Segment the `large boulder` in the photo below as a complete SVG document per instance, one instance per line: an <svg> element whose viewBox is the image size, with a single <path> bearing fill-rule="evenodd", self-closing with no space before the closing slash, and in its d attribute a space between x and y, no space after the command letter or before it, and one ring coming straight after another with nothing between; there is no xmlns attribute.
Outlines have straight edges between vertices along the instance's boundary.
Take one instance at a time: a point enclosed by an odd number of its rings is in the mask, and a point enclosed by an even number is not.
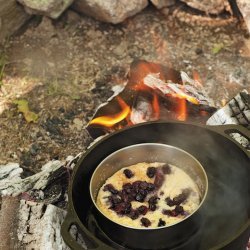
<svg viewBox="0 0 250 250"><path fill-rule="evenodd" d="M31 16L27 14L24 10L22 6L19 5L16 1L17 0L0 0L0 43L7 37L11 35L19 29Z"/></svg>
<svg viewBox="0 0 250 250"><path fill-rule="evenodd" d="M250 31L250 1L248 0L238 0L236 1L239 9L243 17L248 28L249 33Z"/></svg>
<svg viewBox="0 0 250 250"><path fill-rule="evenodd" d="M43 15L56 19L57 18L72 4L74 0L16 0L19 2L23 5L25 6L25 10L30 14Z"/></svg>
<svg viewBox="0 0 250 250"><path fill-rule="evenodd" d="M132 16L139 12L143 9L148 5L148 0L92 0L76 0L72 6L72 8L78 12L91 16L99 20L115 24L119 23L123 21L128 17Z"/></svg>
<svg viewBox="0 0 250 250"><path fill-rule="evenodd" d="M228 0L181 0L181 1L186 3L189 6L193 8L198 10L203 11L208 14L217 14L221 13L225 10L230 10L230 5Z"/></svg>
<svg viewBox="0 0 250 250"><path fill-rule="evenodd" d="M158 8L159 9L166 7L168 7L174 4L175 4L176 1L174 0L151 0L152 4Z"/></svg>

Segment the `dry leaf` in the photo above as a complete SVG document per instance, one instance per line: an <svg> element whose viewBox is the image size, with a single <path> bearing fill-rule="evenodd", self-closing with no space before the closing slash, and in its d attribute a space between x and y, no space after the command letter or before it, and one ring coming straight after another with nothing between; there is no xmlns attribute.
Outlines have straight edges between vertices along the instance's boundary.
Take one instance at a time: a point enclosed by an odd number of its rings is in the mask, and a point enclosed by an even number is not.
<svg viewBox="0 0 250 250"><path fill-rule="evenodd" d="M16 100L12 103L17 104L18 111L22 113L23 113L25 119L28 123L31 122L37 122L38 118L38 114L35 113L29 110L29 108L28 101L24 99L19 99L21 100Z"/></svg>
<svg viewBox="0 0 250 250"><path fill-rule="evenodd" d="M219 53L221 50L222 49L224 48L224 44L222 43L218 43L220 44L214 44L214 47L212 49L212 53L215 54Z"/></svg>

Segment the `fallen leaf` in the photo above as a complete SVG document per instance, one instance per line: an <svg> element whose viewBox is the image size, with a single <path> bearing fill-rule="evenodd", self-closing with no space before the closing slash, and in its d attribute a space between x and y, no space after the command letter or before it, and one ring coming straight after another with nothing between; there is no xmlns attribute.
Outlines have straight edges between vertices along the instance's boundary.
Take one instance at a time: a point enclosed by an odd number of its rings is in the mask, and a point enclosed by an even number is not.
<svg viewBox="0 0 250 250"><path fill-rule="evenodd" d="M219 44L214 44L214 47L212 49L212 53L215 54L219 53L224 47L224 44L222 43L217 43Z"/></svg>
<svg viewBox="0 0 250 250"><path fill-rule="evenodd" d="M29 110L29 108L28 101L24 99L19 99L21 100L16 100L12 103L17 104L18 111L22 113L23 113L25 119L28 123L31 122L37 122L38 118L38 114L35 113Z"/></svg>

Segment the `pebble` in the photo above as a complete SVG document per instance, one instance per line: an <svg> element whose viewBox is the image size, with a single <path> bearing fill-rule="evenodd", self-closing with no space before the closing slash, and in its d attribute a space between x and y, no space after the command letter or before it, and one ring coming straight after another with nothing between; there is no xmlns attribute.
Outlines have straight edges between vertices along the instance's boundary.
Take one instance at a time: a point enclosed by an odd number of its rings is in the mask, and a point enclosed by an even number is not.
<svg viewBox="0 0 250 250"><path fill-rule="evenodd" d="M31 155L35 156L39 151L40 150L40 146L38 144L34 143L35 144L32 144L29 151L31 154Z"/></svg>
<svg viewBox="0 0 250 250"><path fill-rule="evenodd" d="M73 120L74 126L78 131L81 131L83 127L83 121L81 119L77 118L76 118Z"/></svg>

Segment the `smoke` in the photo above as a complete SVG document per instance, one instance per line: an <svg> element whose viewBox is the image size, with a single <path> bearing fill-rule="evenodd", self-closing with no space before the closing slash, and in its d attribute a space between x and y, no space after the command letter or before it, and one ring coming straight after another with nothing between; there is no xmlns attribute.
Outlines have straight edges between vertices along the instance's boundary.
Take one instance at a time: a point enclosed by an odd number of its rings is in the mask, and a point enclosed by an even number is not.
<svg viewBox="0 0 250 250"><path fill-rule="evenodd" d="M204 221L201 237L201 249L208 249L234 237L243 225L246 224L249 217L249 174L250 168L249 160L237 146L232 142L220 135L207 129L197 127L197 126L181 124L165 125L165 130L161 129L157 132L164 135L163 141L168 144L176 146L188 152L196 158L201 163L207 174L208 178L208 195L201 209L202 214Z"/></svg>

